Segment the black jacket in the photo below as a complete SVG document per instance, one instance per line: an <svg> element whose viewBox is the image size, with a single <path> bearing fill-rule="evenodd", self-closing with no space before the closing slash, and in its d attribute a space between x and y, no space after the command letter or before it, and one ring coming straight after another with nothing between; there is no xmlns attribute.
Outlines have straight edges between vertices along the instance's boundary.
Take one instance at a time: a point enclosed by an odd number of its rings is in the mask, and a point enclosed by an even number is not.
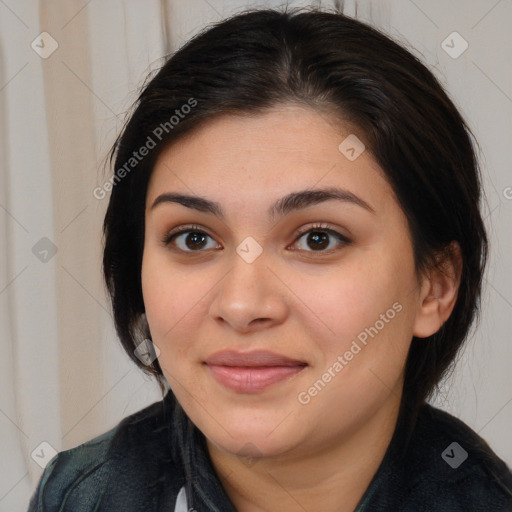
<svg viewBox="0 0 512 512"><path fill-rule="evenodd" d="M170 390L164 399L125 419L110 431L76 448L59 453L46 467L29 507L29 512L237 512L216 475L209 457L203 434L192 424ZM463 423L450 415L428 405L423 405L405 455L401 451L401 433L397 430L380 467L355 512L512 512L512 475L507 467L478 435Z"/></svg>

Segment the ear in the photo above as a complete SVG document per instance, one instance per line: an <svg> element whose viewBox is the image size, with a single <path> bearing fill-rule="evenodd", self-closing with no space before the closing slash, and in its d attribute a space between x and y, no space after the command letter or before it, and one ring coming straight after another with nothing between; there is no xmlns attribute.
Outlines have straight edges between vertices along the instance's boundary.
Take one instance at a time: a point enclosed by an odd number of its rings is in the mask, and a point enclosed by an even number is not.
<svg viewBox="0 0 512 512"><path fill-rule="evenodd" d="M441 255L437 257L436 263L422 279L417 313L413 327L413 335L419 338L424 338L435 334L449 318L456 303L462 270L462 258L459 244L453 241Z"/></svg>

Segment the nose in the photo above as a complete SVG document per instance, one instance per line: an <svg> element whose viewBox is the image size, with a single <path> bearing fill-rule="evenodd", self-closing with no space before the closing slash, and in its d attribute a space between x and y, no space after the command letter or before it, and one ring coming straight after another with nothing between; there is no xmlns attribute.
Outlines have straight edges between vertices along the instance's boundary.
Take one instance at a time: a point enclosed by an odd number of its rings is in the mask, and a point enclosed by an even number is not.
<svg viewBox="0 0 512 512"><path fill-rule="evenodd" d="M208 313L215 322L229 326L234 330L243 333L254 331L280 324L284 321L288 313L289 305L286 295L286 287L275 275L268 265L268 260L263 253L255 261L248 263L244 259L234 252L230 269L221 280L217 288Z"/></svg>

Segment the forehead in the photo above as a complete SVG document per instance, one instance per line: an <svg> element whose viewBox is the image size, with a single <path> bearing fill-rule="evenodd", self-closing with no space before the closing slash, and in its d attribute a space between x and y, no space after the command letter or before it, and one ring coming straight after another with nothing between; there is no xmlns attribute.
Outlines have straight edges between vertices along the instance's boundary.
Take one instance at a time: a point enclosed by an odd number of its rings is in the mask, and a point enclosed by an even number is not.
<svg viewBox="0 0 512 512"><path fill-rule="evenodd" d="M377 208L384 208L386 202L395 201L393 192L383 172L368 150L363 150L362 133L358 137L348 125L344 125L329 116L305 107L287 105L254 115L238 116L221 116L208 121L164 150L155 164L148 190L148 205L161 193L172 191L209 197L222 203L242 204L256 204L269 203L293 190L326 187L341 187L362 196ZM361 154L353 159L362 150Z"/></svg>

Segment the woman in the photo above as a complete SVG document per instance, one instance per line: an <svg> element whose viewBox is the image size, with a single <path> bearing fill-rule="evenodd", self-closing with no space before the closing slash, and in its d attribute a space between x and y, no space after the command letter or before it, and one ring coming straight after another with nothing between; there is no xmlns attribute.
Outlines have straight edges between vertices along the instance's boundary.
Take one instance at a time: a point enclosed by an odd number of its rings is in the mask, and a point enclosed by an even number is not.
<svg viewBox="0 0 512 512"><path fill-rule="evenodd" d="M30 505L30 511L358 511L512 511L512 474L481 438L458 419L425 404L465 341L478 307L488 242L479 210L480 180L471 138L461 116L431 73L412 55L378 31L345 16L314 11L289 13L261 10L241 14L201 33L177 52L146 85L113 150L112 194L105 220L104 272L120 340L135 364L156 377L167 394L163 400L126 419L110 432L74 449L58 454L48 465Z"/></svg>

